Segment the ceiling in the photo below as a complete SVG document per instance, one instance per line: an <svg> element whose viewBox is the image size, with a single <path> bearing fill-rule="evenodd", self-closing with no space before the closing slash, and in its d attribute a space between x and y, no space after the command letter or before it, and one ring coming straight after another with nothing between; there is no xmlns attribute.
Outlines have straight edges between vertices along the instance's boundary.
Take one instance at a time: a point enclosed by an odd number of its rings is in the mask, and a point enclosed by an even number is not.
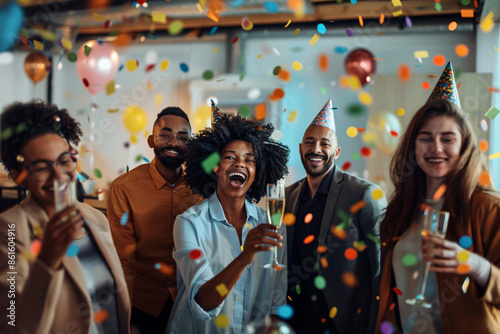
<svg viewBox="0 0 500 334"><path fill-rule="evenodd" d="M473 9L476 17L469 20L477 21L485 2L484 0L442 0L438 2L434 0L401 0L402 6L396 7L392 4L398 0L336 0L302 0L304 4L304 14L297 16L286 6L290 0L273 0L278 6L278 10L271 14L264 7L265 0L206 0L205 8L201 14L197 6L200 0L141 0L147 4L134 6L132 0L90 0L86 1L68 0L18 0L25 8L26 18L34 25L41 25L70 28L80 35L107 35L117 30L121 33L134 33L164 30L175 20L182 20L184 29L193 29L217 27L236 27L241 26L243 18L247 18L256 27L275 25L284 25L290 20L296 23L315 23L333 21L355 21L373 19L380 21L382 16L389 20L396 16L398 11L402 11L402 15L397 15L396 20L401 20L408 16L413 19L424 18L435 21L445 17L449 20L450 15L460 18L462 9ZM220 5L220 17L218 23L207 16L209 2L213 6ZM151 20L152 11L166 14L167 23L156 23ZM93 13L98 13L105 20L109 20L110 27L94 19ZM500 3L498 0L486 0L486 3ZM465 6L461 3L470 2Z"/></svg>

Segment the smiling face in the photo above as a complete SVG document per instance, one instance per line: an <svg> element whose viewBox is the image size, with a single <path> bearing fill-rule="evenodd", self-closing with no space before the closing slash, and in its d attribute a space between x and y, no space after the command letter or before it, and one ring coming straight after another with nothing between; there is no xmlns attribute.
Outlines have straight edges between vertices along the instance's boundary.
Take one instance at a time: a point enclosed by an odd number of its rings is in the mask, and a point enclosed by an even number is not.
<svg viewBox="0 0 500 334"><path fill-rule="evenodd" d="M59 160L62 164L68 158L63 158L70 150L68 143L60 136L56 134L47 134L36 137L28 142L23 148L22 153L25 159L21 168L25 168L34 162L44 160L51 161ZM59 179L60 184L68 184L68 182L76 179L76 171L74 170L70 173L63 173L57 167L53 166L52 172L45 182L38 181L29 173L21 184L27 187L30 192L44 208L50 207L54 206L54 187L53 183L55 178ZM36 164L34 164L34 171L36 171ZM17 172L13 175L14 177L18 174Z"/></svg>
<svg viewBox="0 0 500 334"><path fill-rule="evenodd" d="M189 137L191 129L188 122L182 117L171 115L165 115L158 119L153 128L153 135L149 136L148 141L149 146L154 149L155 155L160 162L168 169L176 169L181 166L185 159L186 153L186 142L183 138ZM160 142L159 138L161 139L166 137L171 137L165 142Z"/></svg>
<svg viewBox="0 0 500 334"><path fill-rule="evenodd" d="M248 191L255 179L256 171L256 159L251 144L241 140L235 140L228 143L222 150L220 154L221 158L216 172L218 179L217 191L219 196L238 198L245 198Z"/></svg>
<svg viewBox="0 0 500 334"><path fill-rule="evenodd" d="M415 141L416 159L418 165L426 175L428 183L439 184L443 183L445 177L456 168L457 163L460 153L462 142L462 136L458 124L452 117L446 116L436 116L426 121L418 133Z"/></svg>
<svg viewBox="0 0 500 334"><path fill-rule="evenodd" d="M305 169L307 174L313 177L317 177L325 174L330 171L333 166L334 162L339 156L341 149L338 145L337 137L334 131L324 126L313 125L308 127L303 137L302 143L299 145L299 149L302 163Z"/></svg>

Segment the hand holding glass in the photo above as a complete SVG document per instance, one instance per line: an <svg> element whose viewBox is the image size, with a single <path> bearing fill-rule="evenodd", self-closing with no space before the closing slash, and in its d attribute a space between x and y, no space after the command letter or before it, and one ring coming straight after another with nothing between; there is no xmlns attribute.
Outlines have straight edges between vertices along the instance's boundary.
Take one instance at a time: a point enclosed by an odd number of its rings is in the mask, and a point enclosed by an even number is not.
<svg viewBox="0 0 500 334"><path fill-rule="evenodd" d="M267 211L268 215L269 223L279 228L281 225L283 217L285 202L285 191L284 180L278 180L277 184L268 184L266 187L266 193ZM265 265L264 268L272 268L276 270L280 270L286 267L286 266L278 262L277 253L277 248L275 245L274 250L274 258L271 264Z"/></svg>
<svg viewBox="0 0 500 334"><path fill-rule="evenodd" d="M421 232L422 236L432 236L444 239L446 234L448 224L449 216L449 212L432 210L426 210L424 213L424 218L423 227ZM427 303L424 296L426 288L427 280L431 264L430 262L425 262L425 266L420 293L414 298L406 300L406 303L412 305L419 304L426 308L431 308L431 304Z"/></svg>

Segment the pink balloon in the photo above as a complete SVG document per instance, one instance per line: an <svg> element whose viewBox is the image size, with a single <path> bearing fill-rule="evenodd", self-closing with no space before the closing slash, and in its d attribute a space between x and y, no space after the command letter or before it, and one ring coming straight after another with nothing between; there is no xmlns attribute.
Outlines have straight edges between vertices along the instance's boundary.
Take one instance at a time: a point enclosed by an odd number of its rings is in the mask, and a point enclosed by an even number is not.
<svg viewBox="0 0 500 334"><path fill-rule="evenodd" d="M108 83L113 80L118 70L119 64L119 57L116 51L107 42L98 42L94 39L83 44L78 51L77 55L76 68L77 73L82 82L89 92L94 95L103 91ZM92 49L91 50L88 56L85 55L85 45Z"/></svg>

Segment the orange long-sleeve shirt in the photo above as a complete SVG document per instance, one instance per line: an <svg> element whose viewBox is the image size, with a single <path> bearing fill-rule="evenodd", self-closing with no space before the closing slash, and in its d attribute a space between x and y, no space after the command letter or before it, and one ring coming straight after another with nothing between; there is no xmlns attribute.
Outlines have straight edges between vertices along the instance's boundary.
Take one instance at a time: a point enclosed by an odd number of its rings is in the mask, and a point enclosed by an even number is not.
<svg viewBox="0 0 500 334"><path fill-rule="evenodd" d="M201 198L194 194L187 188L181 175L173 187L158 172L154 159L151 163L139 166L115 179L109 188L107 208L107 216L110 223L113 238L124 272L127 285L133 306L153 316L158 316L169 297L175 298L177 293L176 288L176 279L175 262L172 257L173 241L173 226L176 216L182 213L191 206L200 202ZM126 214L127 219L122 218Z"/></svg>

